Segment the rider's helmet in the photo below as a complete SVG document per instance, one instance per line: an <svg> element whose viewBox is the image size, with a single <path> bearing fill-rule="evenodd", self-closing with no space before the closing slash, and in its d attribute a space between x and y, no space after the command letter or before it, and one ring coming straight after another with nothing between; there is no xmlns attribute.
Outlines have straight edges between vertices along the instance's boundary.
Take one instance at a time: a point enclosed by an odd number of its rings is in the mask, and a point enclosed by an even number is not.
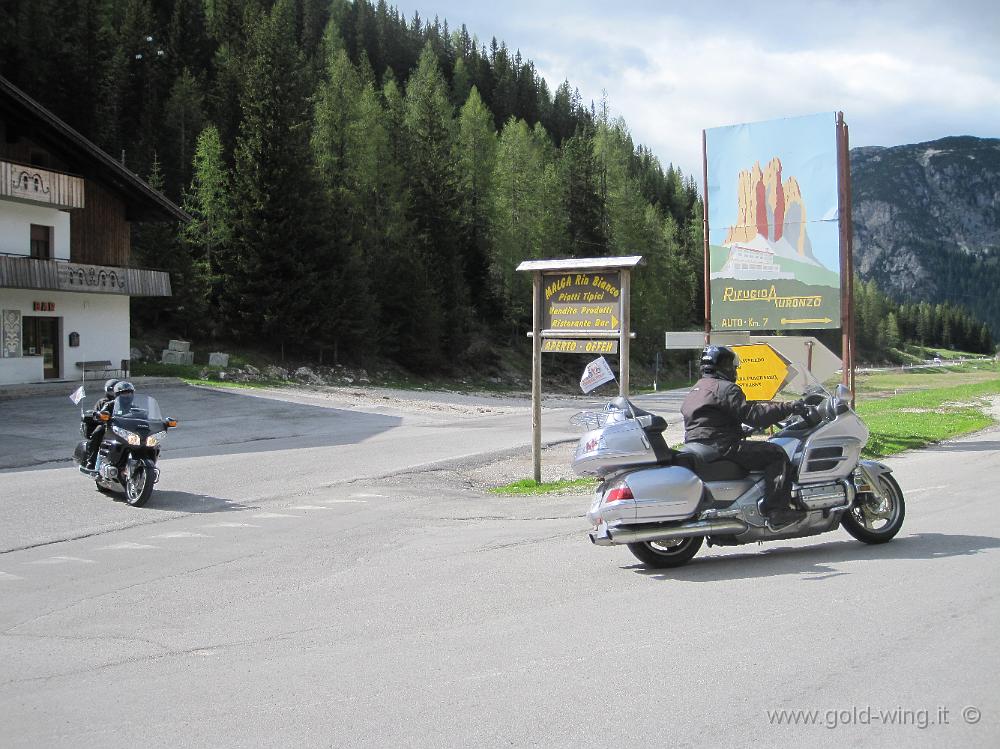
<svg viewBox="0 0 1000 749"><path fill-rule="evenodd" d="M104 390L105 394L108 399L112 399L114 396L114 389L116 385L119 381L116 379L108 379L104 385Z"/></svg>
<svg viewBox="0 0 1000 749"><path fill-rule="evenodd" d="M702 374L715 374L735 383L736 377L736 371L740 364L739 356L731 349L725 346L710 345L705 347L702 353L700 364Z"/></svg>
<svg viewBox="0 0 1000 749"><path fill-rule="evenodd" d="M116 397L133 394L135 390L134 386L129 381L120 381L114 386L113 391L114 396Z"/></svg>

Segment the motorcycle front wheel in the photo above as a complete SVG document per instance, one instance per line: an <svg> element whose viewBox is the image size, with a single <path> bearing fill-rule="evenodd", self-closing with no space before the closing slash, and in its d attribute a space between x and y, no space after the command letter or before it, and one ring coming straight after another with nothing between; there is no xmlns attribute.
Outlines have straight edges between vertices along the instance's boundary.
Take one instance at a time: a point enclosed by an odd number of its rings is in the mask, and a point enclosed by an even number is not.
<svg viewBox="0 0 1000 749"><path fill-rule="evenodd" d="M144 505L150 498L153 490L155 471L153 462L147 459L139 459L134 462L130 470L127 470L124 480L126 499L129 505L139 507Z"/></svg>
<svg viewBox="0 0 1000 749"><path fill-rule="evenodd" d="M841 521L843 528L856 539L869 544L878 544L888 542L898 533L902 526L905 515L905 504L902 491L892 475L885 474L879 478L883 495L882 499L870 493L859 494L853 506L847 510Z"/></svg>
<svg viewBox="0 0 1000 749"><path fill-rule="evenodd" d="M632 554L647 566L653 568L669 568L682 566L691 560L702 546L704 538L699 536L682 539L655 541L627 544Z"/></svg>

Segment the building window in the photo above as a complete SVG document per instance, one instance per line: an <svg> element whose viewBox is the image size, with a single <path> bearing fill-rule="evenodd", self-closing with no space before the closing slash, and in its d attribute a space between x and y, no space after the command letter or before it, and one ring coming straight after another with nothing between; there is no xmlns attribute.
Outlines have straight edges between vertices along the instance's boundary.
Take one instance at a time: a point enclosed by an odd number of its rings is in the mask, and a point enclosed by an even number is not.
<svg viewBox="0 0 1000 749"><path fill-rule="evenodd" d="M45 260L52 260L52 241L53 227L32 224L30 228L31 230L30 243L31 257L36 259Z"/></svg>

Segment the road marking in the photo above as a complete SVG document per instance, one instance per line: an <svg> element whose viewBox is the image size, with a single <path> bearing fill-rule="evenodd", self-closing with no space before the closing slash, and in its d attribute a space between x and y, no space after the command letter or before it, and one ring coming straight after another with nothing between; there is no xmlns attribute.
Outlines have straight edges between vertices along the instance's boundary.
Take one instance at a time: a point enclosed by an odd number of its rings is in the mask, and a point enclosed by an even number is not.
<svg viewBox="0 0 1000 749"><path fill-rule="evenodd" d="M384 498L386 495L374 493L356 493L351 495L352 497L365 498Z"/></svg>
<svg viewBox="0 0 1000 749"><path fill-rule="evenodd" d="M332 508L316 505L302 505L293 507L290 509L303 510L327 510Z"/></svg>
<svg viewBox="0 0 1000 749"><path fill-rule="evenodd" d="M181 532L171 532L152 536L149 538L160 538L164 539L181 538L194 538L198 537L203 538L210 538L211 536L201 533L179 531Z"/></svg>
<svg viewBox="0 0 1000 749"><path fill-rule="evenodd" d="M357 499L327 499L323 500L318 500L326 504L351 503L365 503L367 500Z"/></svg>
<svg viewBox="0 0 1000 749"><path fill-rule="evenodd" d="M236 522L221 522L217 523L201 526L205 528L236 528L247 527L258 528L262 526L253 524Z"/></svg>
<svg viewBox="0 0 1000 749"><path fill-rule="evenodd" d="M296 518L301 516L297 515L277 513L261 513L251 517L262 519L285 518Z"/></svg>
<svg viewBox="0 0 1000 749"><path fill-rule="evenodd" d="M153 549L159 548L157 546L132 542L122 542L122 543L101 547L97 550L130 550Z"/></svg>
<svg viewBox="0 0 1000 749"><path fill-rule="evenodd" d="M35 560L30 562L26 562L23 564L28 564L39 565L43 564L48 565L70 563L97 563L93 560L69 556L54 556L45 559Z"/></svg>
<svg viewBox="0 0 1000 749"><path fill-rule="evenodd" d="M0 580L6 579L13 580L18 580L23 579L22 577L15 575L11 573L0 571Z"/></svg>
<svg viewBox="0 0 1000 749"><path fill-rule="evenodd" d="M948 488L946 485L936 486L914 489L910 489L906 491L906 495L911 495L917 493L932 491Z"/></svg>

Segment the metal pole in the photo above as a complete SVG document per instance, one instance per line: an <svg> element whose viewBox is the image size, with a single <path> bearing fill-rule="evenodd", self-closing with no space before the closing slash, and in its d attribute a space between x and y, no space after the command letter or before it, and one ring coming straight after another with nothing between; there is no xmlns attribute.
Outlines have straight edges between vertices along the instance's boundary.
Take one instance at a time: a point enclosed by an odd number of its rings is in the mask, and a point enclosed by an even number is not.
<svg viewBox="0 0 1000 749"><path fill-rule="evenodd" d="M541 392L542 322L543 300L542 295L543 287L541 271L535 271L533 275L532 336L532 442L533 478L536 483L541 483Z"/></svg>
<svg viewBox="0 0 1000 749"><path fill-rule="evenodd" d="M630 372L629 368L630 354L630 271L623 268L621 272L621 298L620 315L621 313L619 344L620 355L619 360L619 381L620 395L627 397L629 393L629 382Z"/></svg>
<svg viewBox="0 0 1000 749"><path fill-rule="evenodd" d="M850 372L849 390L852 394L852 407L854 404L856 362L855 357L856 347L855 310L853 288L853 230L852 191L850 161L849 138L849 126L844 122L843 131L843 142L846 183L847 260L849 280L849 297L851 301L849 307Z"/></svg>
<svg viewBox="0 0 1000 749"><path fill-rule="evenodd" d="M839 247L840 251L841 295L842 365L842 382L849 390L852 386L853 358L853 343L851 322L853 311L853 293L850 228L849 179L849 154L847 150L846 129L842 112L838 112L836 123L838 174Z"/></svg>
<svg viewBox="0 0 1000 749"><path fill-rule="evenodd" d="M705 325L705 345L709 344L711 335L711 298L710 273L709 212L708 182L707 147L707 136L704 129L702 134L703 156L703 256Z"/></svg>

